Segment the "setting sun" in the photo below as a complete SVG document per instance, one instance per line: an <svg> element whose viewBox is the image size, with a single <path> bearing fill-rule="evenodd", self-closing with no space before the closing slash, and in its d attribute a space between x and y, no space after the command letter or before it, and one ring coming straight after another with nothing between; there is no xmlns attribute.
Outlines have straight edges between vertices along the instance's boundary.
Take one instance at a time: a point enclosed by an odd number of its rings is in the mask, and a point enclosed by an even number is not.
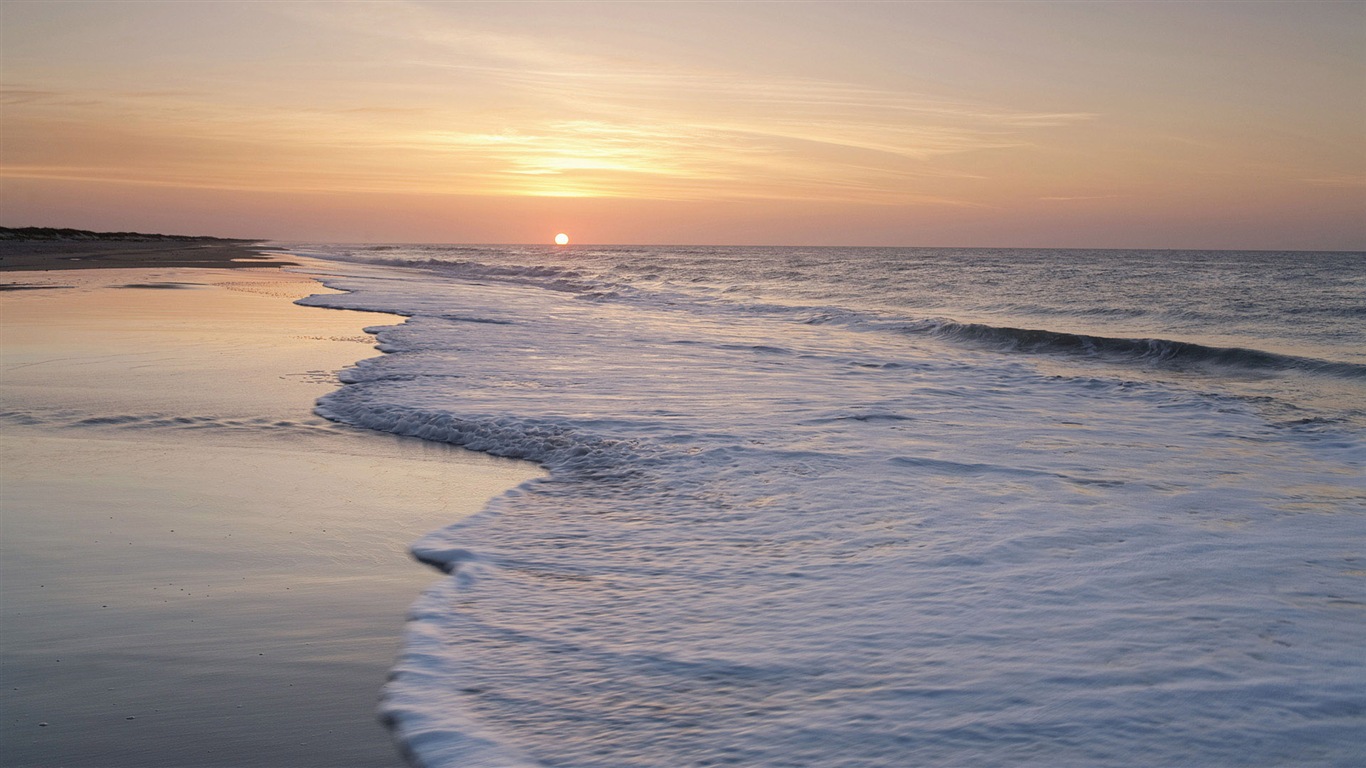
<svg viewBox="0 0 1366 768"><path fill-rule="evenodd" d="M564 233L560 233L555 236L554 241L556 245L565 245L569 243L569 238L567 234Z"/></svg>

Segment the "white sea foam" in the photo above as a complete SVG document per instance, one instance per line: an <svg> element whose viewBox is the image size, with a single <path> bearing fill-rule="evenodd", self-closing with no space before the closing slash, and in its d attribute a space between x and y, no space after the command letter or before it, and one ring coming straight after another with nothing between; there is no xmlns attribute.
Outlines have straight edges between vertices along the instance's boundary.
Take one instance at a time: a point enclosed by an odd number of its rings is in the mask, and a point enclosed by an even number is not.
<svg viewBox="0 0 1366 768"><path fill-rule="evenodd" d="M1366 537L1365 442L1347 404L1334 413L1292 398L1325 376L1293 367L1221 378L1217 369L1175 379L1147 362L1023 349L895 328L889 303L849 301L850 286L820 289L747 251L645 252L628 273L545 251L511 253L384 250L388 265L341 264L327 283L350 293L312 297L305 304L402 313L407 321L378 331L384 355L346 371L344 387L320 401L317 412L336 421L537 461L552 472L498 500L480 515L422 538L414 554L452 574L420 598L383 705L400 739L422 765L702 766L1101 765L1351 764L1366 716L1362 542ZM688 270L712 281L719 261L756 275L740 297L686 285ZM1057 331L1123 338L1133 312L1089 313L1103 324ZM1179 343L1256 347L1234 324ZM1358 360L1325 344L1296 346L1299 358L1355 365ZM1359 379L1328 374L1328 392L1361 391ZM934 315L982 319L939 305Z"/></svg>

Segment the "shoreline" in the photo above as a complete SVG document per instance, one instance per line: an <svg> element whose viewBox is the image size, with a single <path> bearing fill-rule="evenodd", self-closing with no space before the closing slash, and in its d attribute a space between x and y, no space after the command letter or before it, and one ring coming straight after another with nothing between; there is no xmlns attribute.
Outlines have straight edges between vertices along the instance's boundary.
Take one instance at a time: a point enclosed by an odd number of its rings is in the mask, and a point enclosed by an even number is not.
<svg viewBox="0 0 1366 768"><path fill-rule="evenodd" d="M292 304L292 298L328 290L310 276L280 271L281 260L211 268L182 266L178 256L156 266L124 267L119 259L102 259L104 269L13 271L5 282L44 290L5 290L0 384L6 399L0 442L6 474L0 622L6 627L0 664L9 693L0 722L0 755L9 766L277 766L403 765L376 713L380 688L400 645L405 610L438 575L412 559L405 549L414 538L476 512L492 497L542 473L528 464L333 424L310 413L313 399L338 387L334 371L376 354L363 326L401 322L396 316L322 311Z"/></svg>

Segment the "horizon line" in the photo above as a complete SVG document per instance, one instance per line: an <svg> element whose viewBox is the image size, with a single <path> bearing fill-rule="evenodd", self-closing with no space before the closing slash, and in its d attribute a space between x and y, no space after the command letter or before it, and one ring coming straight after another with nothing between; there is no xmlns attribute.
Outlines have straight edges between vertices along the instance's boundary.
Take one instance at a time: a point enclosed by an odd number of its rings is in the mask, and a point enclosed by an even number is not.
<svg viewBox="0 0 1366 768"><path fill-rule="evenodd" d="M1319 253L1366 254L1366 246L1342 249L1270 248L1262 247L1234 247L1132 246L941 245L872 245L773 243L714 243L572 242L560 246L551 241L523 242L493 242L418 240L342 240L265 238L231 235L179 234L130 230L92 230L68 226L0 225L0 230L68 230L83 234L233 240L257 244L380 245L480 247L540 247L563 249L597 247L620 248L802 248L869 249L964 250L1122 251L1183 252Z"/></svg>

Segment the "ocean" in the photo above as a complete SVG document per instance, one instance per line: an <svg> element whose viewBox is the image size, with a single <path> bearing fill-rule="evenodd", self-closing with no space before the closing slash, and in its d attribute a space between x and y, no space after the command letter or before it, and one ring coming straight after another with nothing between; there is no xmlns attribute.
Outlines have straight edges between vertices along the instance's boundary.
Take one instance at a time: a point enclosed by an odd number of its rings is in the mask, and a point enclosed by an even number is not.
<svg viewBox="0 0 1366 768"><path fill-rule="evenodd" d="M414 556L449 573L417 599L381 710L419 765L680 768L687 766L1345 766L1366 763L1366 253L1320 253L839 248L347 245L290 245L292 251L332 261L325 284L347 292L309 297L304 305L395 313L395 324L372 329L384 353L341 372L342 386L316 404L326 419L537 462L550 472L414 543Z"/></svg>

